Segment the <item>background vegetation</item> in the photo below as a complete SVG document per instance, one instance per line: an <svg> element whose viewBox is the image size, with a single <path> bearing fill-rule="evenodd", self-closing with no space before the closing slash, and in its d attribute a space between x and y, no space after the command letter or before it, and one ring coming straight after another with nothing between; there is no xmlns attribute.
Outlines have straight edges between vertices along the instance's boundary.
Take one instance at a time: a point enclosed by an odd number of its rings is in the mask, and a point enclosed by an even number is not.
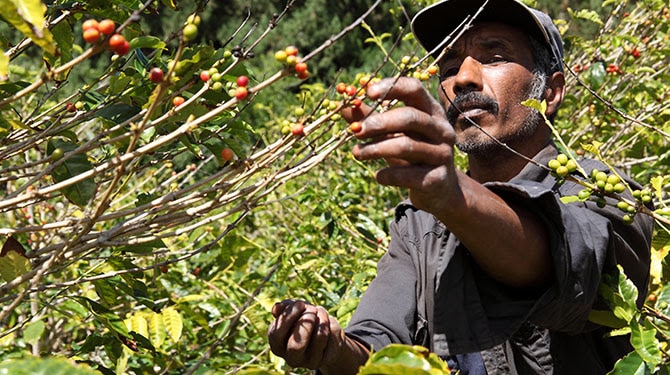
<svg viewBox="0 0 670 375"><path fill-rule="evenodd" d="M339 106L352 104L334 89L339 81L361 87L360 77L412 74L414 69L401 69L404 55L423 72L430 62L408 33L408 18L429 1L242 1L146 2L127 0L78 2L1 0L0 43L4 52L0 61L0 233L4 236L0 262L0 373L25 374L47 369L47 373L159 374L308 373L291 369L269 352L266 337L272 303L285 298L301 298L324 306L346 325L385 250L392 210L406 192L377 185L374 180L375 164L355 162L349 151L353 143L347 124L337 118ZM670 180L670 107L668 87L668 30L670 11L665 1L545 1L534 4L554 15L566 42L569 94L554 124L572 155L596 156L630 174L648 189L639 199L653 199L657 224L653 247L652 285L644 309L634 307L636 292L623 278L604 289L613 309L594 318L615 328L614 334L631 332L636 350L618 365L616 373L668 372L670 278L664 257L670 249L668 195ZM82 39L82 23L88 19L113 19L132 48L123 57ZM275 58L275 52L293 44L309 66L310 78L302 80ZM240 74L250 77L251 95L239 101L230 95ZM185 42L180 31L193 13L200 17L197 36ZM222 90L212 90L213 80L203 83L198 74L215 66L221 74ZM160 67L166 75L158 85L148 77L152 67ZM235 158L226 162L220 153L225 147L234 150ZM290 133L294 124L304 125L304 136ZM173 97L185 97L187 103L174 108ZM434 88L436 77L424 82ZM49 30L39 28L45 19Z"/></svg>

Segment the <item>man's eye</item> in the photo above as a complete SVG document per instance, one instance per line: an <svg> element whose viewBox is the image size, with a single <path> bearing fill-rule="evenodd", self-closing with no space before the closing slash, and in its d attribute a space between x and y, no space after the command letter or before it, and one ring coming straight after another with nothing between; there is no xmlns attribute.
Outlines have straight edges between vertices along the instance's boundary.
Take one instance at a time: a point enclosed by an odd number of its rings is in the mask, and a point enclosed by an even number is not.
<svg viewBox="0 0 670 375"><path fill-rule="evenodd" d="M489 64L503 63L508 61L507 59L500 55L496 55L491 57L487 60L488 65Z"/></svg>

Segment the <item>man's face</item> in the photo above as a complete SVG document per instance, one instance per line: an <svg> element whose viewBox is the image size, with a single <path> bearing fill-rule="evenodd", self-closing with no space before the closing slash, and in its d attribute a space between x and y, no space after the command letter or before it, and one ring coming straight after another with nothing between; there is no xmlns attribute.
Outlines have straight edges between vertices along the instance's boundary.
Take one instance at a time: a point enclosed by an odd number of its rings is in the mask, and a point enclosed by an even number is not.
<svg viewBox="0 0 670 375"><path fill-rule="evenodd" d="M497 143L466 119L466 115L493 137L513 148L526 142L535 132L541 121L537 112L520 103L529 98L540 99L544 93L544 82L543 75L535 75L533 57L528 37L517 28L501 23L481 23L476 25L460 38L451 50L439 63L442 80L439 96L441 101L447 110L447 116L457 134L457 147L472 156L477 155L485 156L500 149Z"/></svg>

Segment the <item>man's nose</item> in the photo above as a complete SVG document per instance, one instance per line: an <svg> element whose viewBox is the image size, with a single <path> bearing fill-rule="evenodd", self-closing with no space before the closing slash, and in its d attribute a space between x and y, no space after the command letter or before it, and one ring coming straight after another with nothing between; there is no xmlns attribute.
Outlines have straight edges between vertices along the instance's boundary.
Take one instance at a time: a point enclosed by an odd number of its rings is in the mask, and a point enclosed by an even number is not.
<svg viewBox="0 0 670 375"><path fill-rule="evenodd" d="M482 76L482 64L474 58L469 56L464 59L459 68L459 70L455 77L454 84L454 93L457 95L462 92L475 91L480 91L483 89Z"/></svg>

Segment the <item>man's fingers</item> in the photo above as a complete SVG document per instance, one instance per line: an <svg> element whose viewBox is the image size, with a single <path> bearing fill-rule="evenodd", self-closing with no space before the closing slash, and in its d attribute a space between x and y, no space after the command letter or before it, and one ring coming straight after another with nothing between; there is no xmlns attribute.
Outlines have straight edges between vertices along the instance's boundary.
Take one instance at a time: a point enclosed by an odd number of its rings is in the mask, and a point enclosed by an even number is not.
<svg viewBox="0 0 670 375"><path fill-rule="evenodd" d="M424 142L408 136L401 136L388 138L377 141L356 145L352 151L354 156L359 160L369 160L381 158L389 160L395 160L397 165L417 164L418 165L441 165L447 163L452 157L452 153L451 149L442 145ZM399 163L399 161L404 161L404 163Z"/></svg>
<svg viewBox="0 0 670 375"><path fill-rule="evenodd" d="M379 99L386 100L397 100L401 101L407 106L413 107L425 112L433 114L443 113L443 107L433 97L429 91L423 86L419 80L407 77L402 77L398 78L389 78L383 79L369 86L367 90L367 96L374 101Z"/></svg>
<svg viewBox="0 0 670 375"><path fill-rule="evenodd" d="M327 311L322 306L317 306L316 309L317 319L317 323L312 335L309 347L306 353L306 357L308 361L305 366L309 368L317 368L323 365L323 358L328 342L330 334L330 317Z"/></svg>
<svg viewBox="0 0 670 375"><path fill-rule="evenodd" d="M286 356L285 358L288 364L294 367L301 367L305 366L309 363L309 359L306 355L311 342L312 337L318 322L317 312L315 306L308 306L298 319L296 320L286 345Z"/></svg>
<svg viewBox="0 0 670 375"><path fill-rule="evenodd" d="M273 352L278 355L283 357L286 353L287 343L293 332L294 326L306 308L306 304L302 301L295 301L287 300L273 306L273 313L275 309L279 312L276 318L271 324L268 331L268 337L270 346Z"/></svg>
<svg viewBox="0 0 670 375"><path fill-rule="evenodd" d="M346 107L342 108L340 112L343 118L348 122L361 121L367 117L371 111L371 107L364 103L359 107Z"/></svg>

